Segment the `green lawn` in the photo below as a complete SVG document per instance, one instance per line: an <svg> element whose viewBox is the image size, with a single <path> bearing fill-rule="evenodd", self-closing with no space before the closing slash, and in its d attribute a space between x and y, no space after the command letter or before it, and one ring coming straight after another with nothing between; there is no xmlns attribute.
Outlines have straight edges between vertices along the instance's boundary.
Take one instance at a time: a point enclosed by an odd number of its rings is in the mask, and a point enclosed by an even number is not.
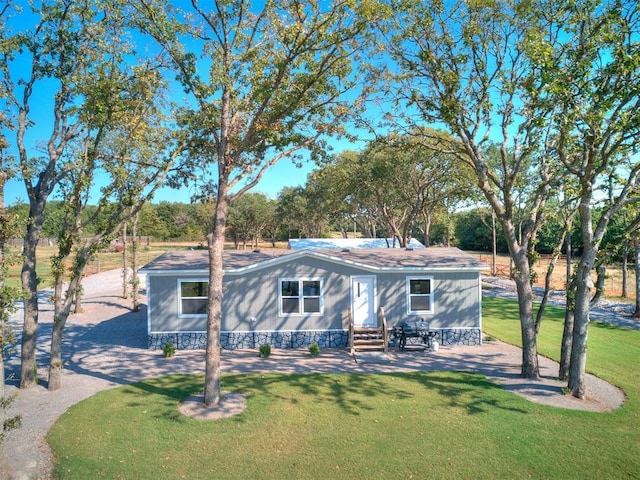
<svg viewBox="0 0 640 480"><path fill-rule="evenodd" d="M460 372L421 372L401 374L269 375L231 375L223 377L223 389L244 392L248 397L248 408L243 414L229 419L205 422L193 420L179 414L175 404L201 389L204 380L198 376L170 376L102 392L74 406L62 416L50 432L49 441L58 459L56 474L59 478L120 478L133 479L216 478L266 479L295 478L547 478L551 479L618 478L640 478L640 376L640 332L593 325L590 331L590 368L624 388L630 397L624 407L612 413L593 413L570 411L534 404L505 391L477 375ZM484 328L492 336L515 341L519 330L514 302L488 298L484 307ZM541 353L556 357L561 310L550 310L541 335Z"/></svg>

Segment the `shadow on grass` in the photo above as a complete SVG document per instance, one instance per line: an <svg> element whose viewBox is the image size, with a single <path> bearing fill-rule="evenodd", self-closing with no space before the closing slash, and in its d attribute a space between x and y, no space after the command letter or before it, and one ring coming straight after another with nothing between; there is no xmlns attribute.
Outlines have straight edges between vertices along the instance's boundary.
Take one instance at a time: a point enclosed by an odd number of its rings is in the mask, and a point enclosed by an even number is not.
<svg viewBox="0 0 640 480"><path fill-rule="evenodd" d="M280 374L276 373L262 374L223 375L221 382L222 390L245 394L248 400L249 410L254 402L266 404L269 408L279 403L293 405L304 403L320 408L338 408L342 414L355 416L384 407L389 402L412 400L420 402L429 397L432 407L456 407L470 415L478 414L498 409L514 412L527 413L526 409L519 408L511 402L505 401L504 390L479 375L461 372L408 372L404 373L356 374ZM170 375L125 386L120 388L127 398L126 407L148 406L152 401L159 409L158 414L166 419L184 422L187 418L178 413L176 405L192 395L202 390L203 375ZM244 421L241 415L233 418L233 421Z"/></svg>

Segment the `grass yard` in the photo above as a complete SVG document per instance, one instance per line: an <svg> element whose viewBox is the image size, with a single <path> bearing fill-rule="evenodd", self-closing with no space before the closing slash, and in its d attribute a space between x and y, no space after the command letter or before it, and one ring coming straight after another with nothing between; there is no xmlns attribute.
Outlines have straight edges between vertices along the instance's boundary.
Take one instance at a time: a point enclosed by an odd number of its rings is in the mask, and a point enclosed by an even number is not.
<svg viewBox="0 0 640 480"><path fill-rule="evenodd" d="M565 410L534 404L506 391L477 375L460 372L419 372L402 374L266 375L256 374L223 376L223 389L241 392L248 396L248 409L242 414L231 419L203 422L180 415L175 404L203 388L202 376L169 376L104 391L72 407L53 427L48 438L58 460L55 475L61 479L112 478L142 479L213 478L269 479L292 478L488 478L602 479L640 478L640 332L595 325L591 326L589 369L623 387L629 396L627 403L614 413L593 413ZM484 329L489 335L518 343L517 303L508 300L489 298L484 303ZM562 309L549 309L540 340L540 352L556 358L561 328Z"/></svg>

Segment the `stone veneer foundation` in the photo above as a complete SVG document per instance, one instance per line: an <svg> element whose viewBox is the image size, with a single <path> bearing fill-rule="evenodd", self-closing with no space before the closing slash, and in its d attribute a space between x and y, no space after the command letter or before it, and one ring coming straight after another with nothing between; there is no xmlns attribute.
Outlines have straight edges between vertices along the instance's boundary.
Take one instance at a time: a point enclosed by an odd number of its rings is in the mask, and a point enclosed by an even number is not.
<svg viewBox="0 0 640 480"><path fill-rule="evenodd" d="M312 342L317 342L320 348L346 348L348 344L348 330L327 330L323 331L268 331L246 332L222 332L220 340L222 348L226 350L247 349L255 349L266 342L274 348L292 349L308 347ZM171 343L179 350L206 349L206 333L202 332L194 333L154 333L148 335L148 348L153 349L162 349L167 342ZM480 329L455 329L435 330L437 334L434 339L442 346L453 345L480 345L482 337ZM419 343L420 339L408 338L407 345Z"/></svg>

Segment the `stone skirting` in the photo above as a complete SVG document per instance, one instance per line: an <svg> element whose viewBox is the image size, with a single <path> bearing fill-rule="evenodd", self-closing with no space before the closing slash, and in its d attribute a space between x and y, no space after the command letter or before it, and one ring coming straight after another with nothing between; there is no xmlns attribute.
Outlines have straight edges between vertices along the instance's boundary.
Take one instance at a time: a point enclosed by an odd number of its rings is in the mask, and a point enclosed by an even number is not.
<svg viewBox="0 0 640 480"><path fill-rule="evenodd" d="M287 349L308 347L312 342L317 342L320 348L346 348L348 344L348 330L327 330L323 331L297 331L221 332L221 347L226 350L247 349L255 349L266 342L273 348L282 348ZM166 342L170 342L179 350L206 349L206 333L202 332L195 333L154 333L148 335L148 348L153 349L162 349ZM482 336L480 329L447 329L433 330L437 333L434 339L442 346L461 345L480 345ZM416 338L409 338L406 343L410 344L421 341Z"/></svg>
<svg viewBox="0 0 640 480"><path fill-rule="evenodd" d="M482 337L480 329L432 329L436 334L433 339L435 341L441 346L467 345L472 346L481 345L481 341ZM406 345L423 345L423 339L416 337L408 337L406 340ZM390 341L389 346L392 347L398 347L398 338L393 341Z"/></svg>
<svg viewBox="0 0 640 480"><path fill-rule="evenodd" d="M270 344L272 348L281 348L286 349L308 347L312 342L317 342L320 348L346 348L348 343L348 330L327 330L325 331L276 331L268 332L264 331L254 332L221 332L220 340L221 346L225 350L248 349L254 349L265 343ZM206 333L184 333L150 334L148 338L148 345L150 349L161 349L165 343L170 342L179 350L196 349L206 349Z"/></svg>
<svg viewBox="0 0 640 480"><path fill-rule="evenodd" d="M444 346L449 345L471 345L469 346L481 345L482 341L482 332L478 327L473 329L447 329L437 330L438 334L435 338L439 343L439 344Z"/></svg>

